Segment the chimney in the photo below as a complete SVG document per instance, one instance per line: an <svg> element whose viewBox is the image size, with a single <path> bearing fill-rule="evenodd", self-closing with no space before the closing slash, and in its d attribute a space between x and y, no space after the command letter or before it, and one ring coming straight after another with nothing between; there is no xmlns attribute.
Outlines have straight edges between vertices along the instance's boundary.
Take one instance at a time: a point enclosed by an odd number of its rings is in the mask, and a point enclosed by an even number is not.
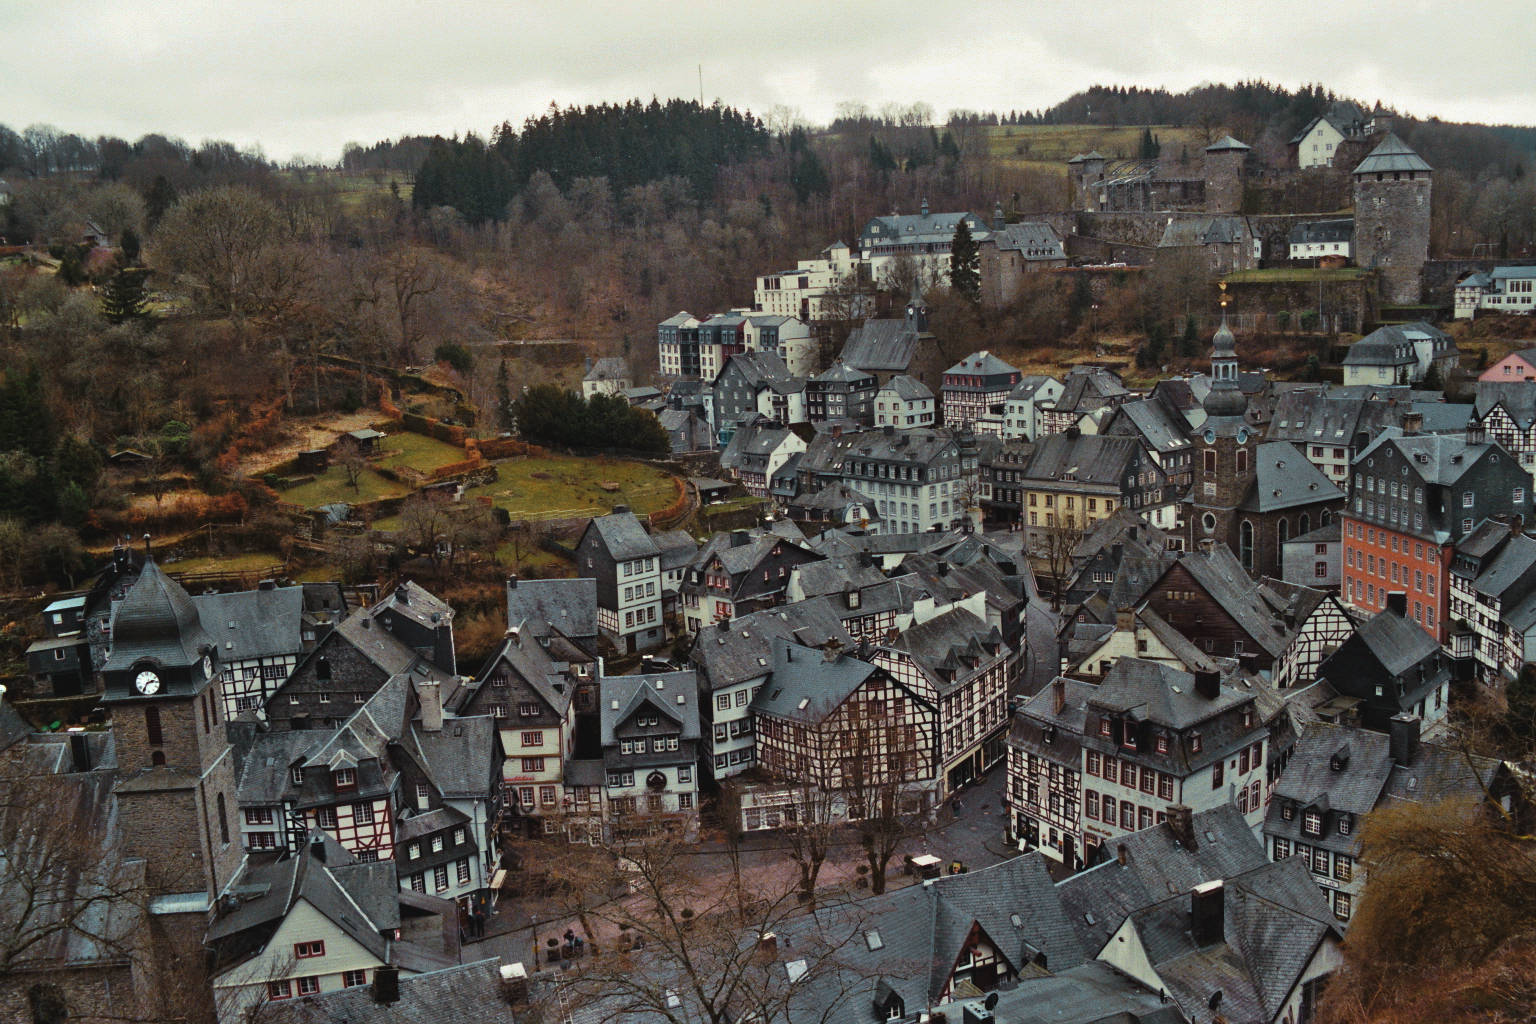
<svg viewBox="0 0 1536 1024"><path fill-rule="evenodd" d="M363 629L367 630L371 629L372 621L372 616L364 615L360 624Z"/></svg>
<svg viewBox="0 0 1536 1024"><path fill-rule="evenodd" d="M731 539L730 546L734 548L747 545L750 541L750 533L745 530L736 530L731 532Z"/></svg>
<svg viewBox="0 0 1536 1024"><path fill-rule="evenodd" d="M1053 702L1053 714L1060 715L1065 705L1066 695L1065 678L1058 676L1052 680Z"/></svg>
<svg viewBox="0 0 1536 1024"><path fill-rule="evenodd" d="M1405 435L1415 435L1421 432L1423 428L1423 417L1422 413L1414 412L1405 412L1402 419L1402 430Z"/></svg>
<svg viewBox="0 0 1536 1024"><path fill-rule="evenodd" d="M767 957L772 957L777 954L778 944L776 933L770 931L760 935L757 946L760 953Z"/></svg>
<svg viewBox="0 0 1536 1024"><path fill-rule="evenodd" d="M388 1005L399 1001L399 972L396 967L385 965L375 969L372 991L374 1002L380 1005Z"/></svg>
<svg viewBox="0 0 1536 1024"><path fill-rule="evenodd" d="M1123 607L1116 610L1116 630L1122 632L1128 632L1133 630L1135 626L1135 614L1133 609L1129 607Z"/></svg>
<svg viewBox="0 0 1536 1024"><path fill-rule="evenodd" d="M1407 768L1411 766L1416 756L1420 739L1421 721L1418 717L1408 713L1402 713L1391 718L1389 722L1389 747L1393 763L1398 767Z"/></svg>
<svg viewBox="0 0 1536 1024"><path fill-rule="evenodd" d="M269 579L259 581L258 590L263 591L271 591L277 589L277 585L275 580Z"/></svg>
<svg viewBox="0 0 1536 1024"><path fill-rule="evenodd" d="M1075 440L1081 437L1081 429L1075 425L1067 428L1064 433L1069 440Z"/></svg>
<svg viewBox="0 0 1536 1024"><path fill-rule="evenodd" d="M718 620L717 627L719 632L726 633L730 631L730 626L728 617Z"/></svg>
<svg viewBox="0 0 1536 1024"><path fill-rule="evenodd" d="M925 196L921 201L921 215L925 217L929 216L929 206L927 198Z"/></svg>
<svg viewBox="0 0 1536 1024"><path fill-rule="evenodd" d="M322 864L326 863L326 849L323 835L319 834L312 834L310 841L310 852L312 856Z"/></svg>
<svg viewBox="0 0 1536 1024"><path fill-rule="evenodd" d="M1117 542L1111 546L1111 560L1118 566L1123 558L1124 547L1122 543Z"/></svg>
<svg viewBox="0 0 1536 1024"><path fill-rule="evenodd" d="M893 436L895 431L893 424L885 424L883 427L883 434L888 437Z"/></svg>
<svg viewBox="0 0 1536 1024"><path fill-rule="evenodd" d="M614 505L611 514L617 515L619 514L630 513L630 508L626 505Z"/></svg>
<svg viewBox="0 0 1536 1024"><path fill-rule="evenodd" d="M1194 676L1196 693L1207 700L1216 700L1220 694L1220 672L1195 671Z"/></svg>
<svg viewBox="0 0 1536 1024"><path fill-rule="evenodd" d="M1169 805L1167 813L1167 824L1179 842L1188 849L1193 850L1197 849L1197 840L1194 833L1192 818L1192 809L1186 805Z"/></svg>
<svg viewBox="0 0 1536 1024"><path fill-rule="evenodd" d="M510 590L516 590L518 582L518 577L516 574L512 574L507 577L507 588Z"/></svg>
<svg viewBox="0 0 1536 1024"><path fill-rule="evenodd" d="M527 1004L529 989L526 969L520 961L500 966L501 991L503 999L509 1004L514 1005Z"/></svg>
<svg viewBox="0 0 1536 1024"><path fill-rule="evenodd" d="M422 728L428 732L441 732L443 724L443 712L441 696L441 683L430 680L418 682L417 689L420 704Z"/></svg>
<svg viewBox="0 0 1536 1024"><path fill-rule="evenodd" d="M594 363L593 359L589 356L584 358L584 373L589 373L593 370Z"/></svg>
<svg viewBox="0 0 1536 1024"><path fill-rule="evenodd" d="M1204 947L1224 942L1224 882L1218 879L1195 886L1191 891L1192 933L1197 946Z"/></svg>
<svg viewBox="0 0 1536 1024"><path fill-rule="evenodd" d="M1117 844L1116 851L1116 860L1118 865L1122 867L1126 866L1128 862L1128 848L1123 844Z"/></svg>
<svg viewBox="0 0 1536 1024"><path fill-rule="evenodd" d="M976 999L967 1001L962 1004L962 1015L961 1024L995 1024L996 1020L995 1011L996 1000L989 997L987 1000Z"/></svg>

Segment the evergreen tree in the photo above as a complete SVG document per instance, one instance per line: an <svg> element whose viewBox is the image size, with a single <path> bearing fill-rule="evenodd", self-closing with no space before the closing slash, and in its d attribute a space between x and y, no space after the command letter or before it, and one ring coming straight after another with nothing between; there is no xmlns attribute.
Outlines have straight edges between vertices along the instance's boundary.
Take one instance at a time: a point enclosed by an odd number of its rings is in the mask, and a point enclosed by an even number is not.
<svg viewBox="0 0 1536 1024"><path fill-rule="evenodd" d="M117 324L146 318L148 297L146 281L149 271L127 265L121 259L104 289L102 301L102 314L110 323Z"/></svg>
<svg viewBox="0 0 1536 1024"><path fill-rule="evenodd" d="M146 209L148 221L151 227L157 224L164 213L178 202L178 192L163 175L157 175L154 180L146 196Z"/></svg>
<svg viewBox="0 0 1536 1024"><path fill-rule="evenodd" d="M84 491L78 483L71 479L60 493L58 501L60 521L69 527L77 528L83 524L90 509L89 501Z"/></svg>
<svg viewBox="0 0 1536 1024"><path fill-rule="evenodd" d="M505 358L500 361L497 377L497 404L498 424L504 429L509 429L513 424L513 416L507 365Z"/></svg>
<svg viewBox="0 0 1536 1024"><path fill-rule="evenodd" d="M830 183L823 167L815 151L807 147L798 158L792 176L791 182L799 202L803 204L813 195L824 195L830 189Z"/></svg>
<svg viewBox="0 0 1536 1024"><path fill-rule="evenodd" d="M961 219L957 224L952 241L949 276L951 287L973 305L979 304L980 298L979 249L972 236L965 220Z"/></svg>

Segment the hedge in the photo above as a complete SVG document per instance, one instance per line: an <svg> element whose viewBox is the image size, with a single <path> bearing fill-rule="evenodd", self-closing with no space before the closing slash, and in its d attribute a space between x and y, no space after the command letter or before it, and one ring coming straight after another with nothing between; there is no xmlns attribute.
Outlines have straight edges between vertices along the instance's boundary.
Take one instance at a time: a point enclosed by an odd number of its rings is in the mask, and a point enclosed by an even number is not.
<svg viewBox="0 0 1536 1024"><path fill-rule="evenodd" d="M472 471L480 468L485 463L478 456L472 459L440 466L432 470L431 475L433 479L438 479Z"/></svg>

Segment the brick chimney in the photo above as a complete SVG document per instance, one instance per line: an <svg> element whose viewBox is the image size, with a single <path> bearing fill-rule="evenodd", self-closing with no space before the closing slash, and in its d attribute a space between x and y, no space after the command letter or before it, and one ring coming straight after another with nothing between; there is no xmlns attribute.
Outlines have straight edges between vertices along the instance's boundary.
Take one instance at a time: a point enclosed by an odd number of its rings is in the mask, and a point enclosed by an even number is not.
<svg viewBox="0 0 1536 1024"><path fill-rule="evenodd" d="M399 1001L399 972L396 967L385 965L375 969L372 991L374 1002L381 1005L388 1005Z"/></svg>
<svg viewBox="0 0 1536 1024"><path fill-rule="evenodd" d="M1402 419L1402 428L1404 435L1417 435L1423 430L1423 414L1416 412L1405 412Z"/></svg>
<svg viewBox="0 0 1536 1024"><path fill-rule="evenodd" d="M1202 947L1218 944L1224 941L1224 882L1218 879L1195 886L1191 891L1192 935L1197 946Z"/></svg>
<svg viewBox="0 0 1536 1024"><path fill-rule="evenodd" d="M1417 716L1407 713L1402 713L1391 718L1389 722L1389 747L1392 760L1396 766L1406 768L1411 766L1416 756L1420 741L1421 721Z"/></svg>
<svg viewBox="0 0 1536 1024"><path fill-rule="evenodd" d="M1194 832L1192 820L1192 809L1186 805L1169 805L1167 812L1167 825L1181 844L1188 849L1193 850L1197 849L1197 840Z"/></svg>
<svg viewBox="0 0 1536 1024"><path fill-rule="evenodd" d="M1059 676L1052 680L1052 692L1053 714L1060 715L1065 705L1066 695L1065 679Z"/></svg>

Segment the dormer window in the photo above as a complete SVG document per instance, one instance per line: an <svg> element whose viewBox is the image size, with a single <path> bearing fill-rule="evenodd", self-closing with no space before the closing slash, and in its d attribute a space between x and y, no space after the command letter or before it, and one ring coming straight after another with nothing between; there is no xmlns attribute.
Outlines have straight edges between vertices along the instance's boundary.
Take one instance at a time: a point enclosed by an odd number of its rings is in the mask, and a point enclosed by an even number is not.
<svg viewBox="0 0 1536 1024"><path fill-rule="evenodd" d="M1189 735L1189 747L1191 753L1201 753L1203 745L1201 735L1197 733Z"/></svg>
<svg viewBox="0 0 1536 1024"><path fill-rule="evenodd" d="M355 770L350 768L341 768L334 771L334 784L336 789L341 789L356 788L356 781Z"/></svg>
<svg viewBox="0 0 1536 1024"><path fill-rule="evenodd" d="M1099 724L1099 734L1104 737L1112 736L1112 732L1110 719L1101 717Z"/></svg>
<svg viewBox="0 0 1536 1024"><path fill-rule="evenodd" d="M1352 827L1351 816L1347 814L1341 814L1337 823L1337 828L1338 834L1346 836L1352 834Z"/></svg>
<svg viewBox="0 0 1536 1024"><path fill-rule="evenodd" d="M293 785L302 785L304 778L304 771L302 767L293 767L291 770L291 781Z"/></svg>
<svg viewBox="0 0 1536 1024"><path fill-rule="evenodd" d="M1283 820L1293 820L1295 813L1295 805L1288 801L1282 803L1281 808L1281 812Z"/></svg>
<svg viewBox="0 0 1536 1024"><path fill-rule="evenodd" d="M1310 835L1321 835L1322 831L1322 818L1320 813L1314 810L1308 810L1304 816L1303 828L1306 833Z"/></svg>

